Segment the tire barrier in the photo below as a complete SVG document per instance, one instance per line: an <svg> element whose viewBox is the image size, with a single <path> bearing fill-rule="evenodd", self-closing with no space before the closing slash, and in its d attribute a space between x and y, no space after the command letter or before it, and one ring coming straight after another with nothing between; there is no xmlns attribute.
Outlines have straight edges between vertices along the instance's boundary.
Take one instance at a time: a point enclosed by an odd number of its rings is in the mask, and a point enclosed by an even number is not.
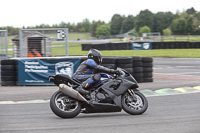
<svg viewBox="0 0 200 133"><path fill-rule="evenodd" d="M83 51L87 51L91 49L106 50L131 50L131 46L132 42L120 42L116 43L110 43L94 44L82 44L82 49ZM200 48L200 42L151 42L152 48L153 49L187 49ZM144 42L139 42L142 43L146 43Z"/></svg>
<svg viewBox="0 0 200 133"><path fill-rule="evenodd" d="M133 68L132 57L118 57L116 60L116 66L121 68L132 74L133 74L134 70Z"/></svg>
<svg viewBox="0 0 200 133"><path fill-rule="evenodd" d="M111 69L116 69L116 57L103 57L102 64L101 65L105 67L107 67Z"/></svg>
<svg viewBox="0 0 200 133"><path fill-rule="evenodd" d="M153 82L153 77L152 79L153 75L152 72L153 74L153 58L149 57L142 57L143 69L143 73L144 79L143 77L143 82Z"/></svg>
<svg viewBox="0 0 200 133"><path fill-rule="evenodd" d="M127 50L131 49L131 47L130 42L117 42L113 43L109 43L95 44L82 44L82 51L87 51L91 49L106 50Z"/></svg>
<svg viewBox="0 0 200 133"><path fill-rule="evenodd" d="M1 63L1 85L4 86L13 86L17 85L18 77L18 65L17 60L13 60L5 59L7 60L2 60Z"/></svg>
<svg viewBox="0 0 200 133"><path fill-rule="evenodd" d="M142 57L136 56L138 57L131 57L133 58L133 62L131 63L133 63L133 67L134 73L132 74L134 78L135 78L137 82L142 83L143 81L144 76L143 71L143 66Z"/></svg>
<svg viewBox="0 0 200 133"><path fill-rule="evenodd" d="M152 75L153 69L153 58L149 57L141 57L137 56L131 57L113 57L107 56L109 57L103 57L103 60L102 65L109 68L114 69L115 69L118 67L124 69L133 75L133 76L139 83L146 82L153 82L153 77L152 79L153 73ZM4 86L13 86L18 85L18 62L17 58L16 60L10 59L11 60L6 59L8 60L2 60L1 63L1 85ZM75 57L70 57L71 60L72 59L80 59L80 63L87 59L87 56L73 56ZM58 58L49 57L47 60L56 60L63 61L65 60L65 58L60 59ZM67 59L70 59L68 58L66 58Z"/></svg>

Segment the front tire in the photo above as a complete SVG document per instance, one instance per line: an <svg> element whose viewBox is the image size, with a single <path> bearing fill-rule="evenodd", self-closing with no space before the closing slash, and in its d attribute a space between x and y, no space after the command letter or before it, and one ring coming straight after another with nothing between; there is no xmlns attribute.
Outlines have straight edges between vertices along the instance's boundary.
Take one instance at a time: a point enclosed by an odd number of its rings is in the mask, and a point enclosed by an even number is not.
<svg viewBox="0 0 200 133"><path fill-rule="evenodd" d="M56 92L55 92L52 96L50 100L50 107L54 114L62 118L71 118L75 117L80 113L81 109L81 105L79 101L63 94L62 92L58 91Z"/></svg>
<svg viewBox="0 0 200 133"><path fill-rule="evenodd" d="M132 100L132 97L128 91L126 92L122 95L122 107L124 111L132 115L140 115L142 114L147 110L148 106L148 102L146 98L143 94L138 91L133 92L135 93L135 97L138 99L135 101Z"/></svg>

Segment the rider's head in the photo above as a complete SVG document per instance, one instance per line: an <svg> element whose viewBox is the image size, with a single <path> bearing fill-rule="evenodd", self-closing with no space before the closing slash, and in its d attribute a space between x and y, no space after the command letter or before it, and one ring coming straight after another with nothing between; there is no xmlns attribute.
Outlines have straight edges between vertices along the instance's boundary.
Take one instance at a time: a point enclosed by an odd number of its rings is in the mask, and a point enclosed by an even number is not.
<svg viewBox="0 0 200 133"><path fill-rule="evenodd" d="M97 64L101 64L102 60L102 55L100 51L96 49L91 49L88 54L88 58L93 59Z"/></svg>

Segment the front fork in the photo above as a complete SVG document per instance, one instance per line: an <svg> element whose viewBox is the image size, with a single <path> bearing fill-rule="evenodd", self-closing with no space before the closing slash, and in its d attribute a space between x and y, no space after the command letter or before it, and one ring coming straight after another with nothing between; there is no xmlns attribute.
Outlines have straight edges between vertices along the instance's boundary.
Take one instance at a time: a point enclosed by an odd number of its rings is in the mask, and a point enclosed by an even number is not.
<svg viewBox="0 0 200 133"><path fill-rule="evenodd" d="M132 89L128 89L129 94L132 96L133 103L134 102L138 101L137 100L137 98L133 90Z"/></svg>

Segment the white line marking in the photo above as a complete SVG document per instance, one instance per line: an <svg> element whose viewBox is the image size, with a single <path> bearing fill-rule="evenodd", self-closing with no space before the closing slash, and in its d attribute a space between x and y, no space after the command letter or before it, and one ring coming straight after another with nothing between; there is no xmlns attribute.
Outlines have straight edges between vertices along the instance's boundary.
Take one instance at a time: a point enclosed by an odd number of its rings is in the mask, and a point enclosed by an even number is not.
<svg viewBox="0 0 200 133"><path fill-rule="evenodd" d="M198 92L199 91L195 92L190 92L182 93L168 94L157 95L153 95L145 96L146 97L151 97L164 96L177 95L187 94L200 93L200 91Z"/></svg>
<svg viewBox="0 0 200 133"><path fill-rule="evenodd" d="M200 72L187 72L183 73L175 73L177 74L171 73L153 73L156 74L169 75L174 75L187 76L200 76L200 75L184 75L186 74L199 73L200 73Z"/></svg>
<svg viewBox="0 0 200 133"><path fill-rule="evenodd" d="M5 105L10 104L30 104L37 103L35 104L42 103L49 103L50 101L51 100L46 100L38 99L40 100L36 100L22 101L0 101L0 105L3 104ZM156 97L160 96L158 97L163 96L169 96L173 95L171 96L176 95L189 94L200 93L200 91L196 91L194 92L177 93L169 94L164 94L158 95L160 94L152 95L148 95L144 97Z"/></svg>
<svg viewBox="0 0 200 133"><path fill-rule="evenodd" d="M38 99L40 100L36 100L22 101L0 101L0 105L3 104L26 104L39 103L47 103L51 100L46 100Z"/></svg>

